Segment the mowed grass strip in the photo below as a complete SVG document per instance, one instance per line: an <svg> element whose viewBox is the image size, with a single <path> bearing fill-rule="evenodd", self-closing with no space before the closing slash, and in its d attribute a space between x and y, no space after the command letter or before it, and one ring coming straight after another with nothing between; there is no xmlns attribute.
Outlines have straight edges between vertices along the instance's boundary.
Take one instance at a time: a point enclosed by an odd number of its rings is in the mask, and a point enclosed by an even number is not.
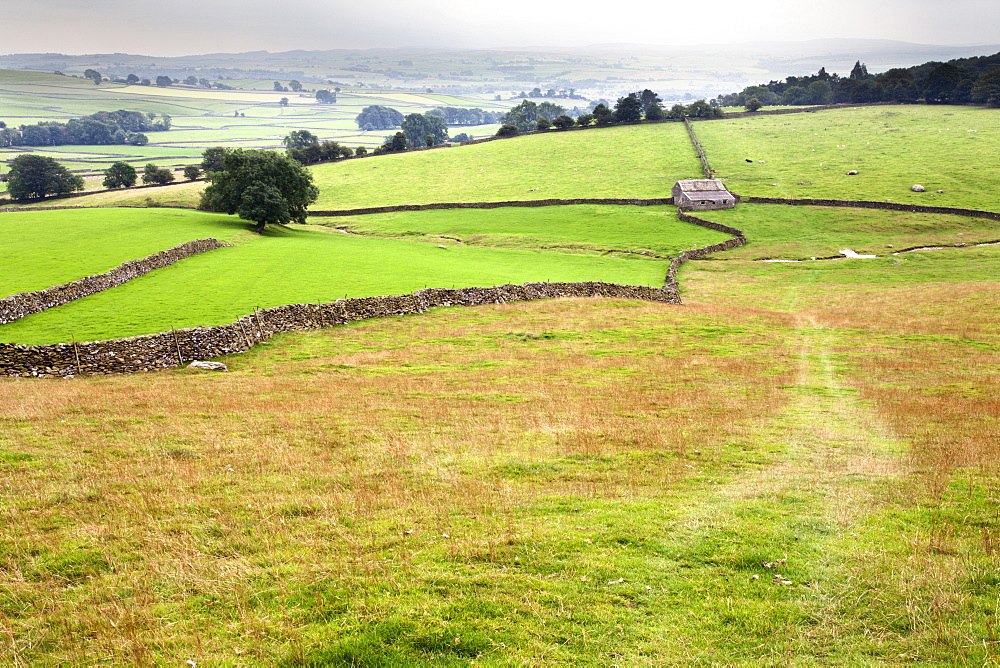
<svg viewBox="0 0 1000 668"><path fill-rule="evenodd" d="M674 206L613 206L573 205L531 208L516 207L476 210L464 209L405 212L346 217L311 218L310 222L348 229L352 232L382 237L418 237L432 240L443 237L459 241L464 245L517 248L597 250L619 250L673 257L683 250L714 244L729 238L726 234L679 221Z"/></svg>
<svg viewBox="0 0 1000 668"><path fill-rule="evenodd" d="M601 255L532 250L435 245L411 240L367 238L307 226L270 230L263 236L251 238L235 246L192 257L112 289L0 327L0 341L24 343L48 343L115 338L156 332L183 327L223 324L260 308L292 303L330 302L340 298L409 293L420 288L486 286L533 281L603 281L626 284L660 286L664 281L668 262L635 255Z"/></svg>
<svg viewBox="0 0 1000 668"><path fill-rule="evenodd" d="M230 216L197 212L156 209L116 209L112 210L68 210L0 213L0 297L15 293L42 289L90 275L105 272L127 261L141 258L191 240L210 237L226 240L246 231L246 223Z"/></svg>
<svg viewBox="0 0 1000 668"><path fill-rule="evenodd" d="M899 250L923 246L951 246L964 243L969 245L1000 240L1000 221L985 218L848 208L749 204L741 204L734 209L698 213L700 217L737 228L745 232L748 241L747 245L713 256L719 258L778 258L797 259L838 255L842 249L850 249L862 254L887 255Z"/></svg>
<svg viewBox="0 0 1000 668"><path fill-rule="evenodd" d="M1000 176L994 166L1000 141L1000 109L934 105L905 105L842 109L789 115L755 117L694 123L694 127L710 163L731 190L741 195L793 198L824 198L885 201L992 210L1000 210ZM917 194L909 189L918 183L928 190ZM850 170L858 170L858 176L846 175Z"/></svg>

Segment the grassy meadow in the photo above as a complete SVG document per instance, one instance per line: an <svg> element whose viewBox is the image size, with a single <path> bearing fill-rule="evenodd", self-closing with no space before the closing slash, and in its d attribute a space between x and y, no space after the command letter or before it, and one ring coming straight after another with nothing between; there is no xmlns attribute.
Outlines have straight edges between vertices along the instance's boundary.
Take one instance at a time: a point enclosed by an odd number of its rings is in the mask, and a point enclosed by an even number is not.
<svg viewBox="0 0 1000 668"><path fill-rule="evenodd" d="M985 218L834 207L814 207L750 204L742 204L734 209L700 213L699 217L738 228L748 236L748 244L713 256L722 259L736 258L753 259L771 258L794 259L837 256L842 249L850 249L860 254L888 255L899 250L925 246L949 246L1000 241L1000 221Z"/></svg>
<svg viewBox="0 0 1000 668"><path fill-rule="evenodd" d="M125 209L103 210L88 209L76 211L38 211L2 214L3 243L0 247L0 264L5 268L0 277L0 297L20 292L38 290L106 271L127 261L144 257L191 240L212 237L222 240L230 240L246 232L246 223L227 215L164 209ZM66 253L52 251L59 247L66 248Z"/></svg>
<svg viewBox="0 0 1000 668"><path fill-rule="evenodd" d="M321 85L309 83L301 93L273 91L273 81L266 81L267 90L255 89L265 82L228 81L236 90L205 89L181 85L166 87L131 85L107 82L95 87L90 80L39 72L0 69L0 119L12 127L44 121L62 121L91 113L121 109L170 115L172 119L171 131L148 133L148 146L77 146L0 148L0 164L27 152L53 157L75 172L96 175L115 161L125 161L139 168L149 162L173 168L200 163L203 150L212 146L282 149L281 139L293 130L307 130L324 139L332 139L356 149L360 145L370 149L381 144L389 131L363 132L354 120L363 107L377 104L392 107L404 114L425 112L437 106L447 106L507 111L513 104L469 95L415 94L388 89L344 87L335 105L317 105L314 92ZM498 125L451 128L452 135L464 132L480 137L494 135ZM100 178L88 183L88 187L100 188ZM288 106L280 105L281 98L288 98ZM0 197L4 196L4 185L0 183Z"/></svg>
<svg viewBox="0 0 1000 668"><path fill-rule="evenodd" d="M212 376L177 370L140 376L3 381L2 469L6 499L0 532L4 569L0 650L16 663L145 663L182 660L233 665L582 664L992 663L999 658L993 633L997 563L995 375L1000 311L993 269L998 250L906 257L912 281L899 282L883 260L782 265L742 262L694 262L684 270L686 306L593 299L451 309L280 337L251 353L226 359L231 372Z"/></svg>
<svg viewBox="0 0 1000 668"><path fill-rule="evenodd" d="M997 147L1000 142L1000 120L995 109L936 105L904 105L841 109L788 115L754 117L694 123L694 128L712 166L732 191L742 195L769 197L855 199L994 210L1000 209L1000 176L995 168ZM924 185L927 192L917 194L909 189L916 184ZM846 175L855 169L859 175Z"/></svg>
<svg viewBox="0 0 1000 668"><path fill-rule="evenodd" d="M1000 247L972 245L1000 238L995 221L892 212L747 204L703 216L746 230L749 245L684 265L679 274L683 306L612 299L573 299L455 308L286 335L226 361L224 375L178 369L130 376L0 379L0 656L10 665L528 665L993 665L1000 662L996 615L1000 577L1000 406L996 393L1000 360ZM225 217L164 210L0 213L18 241L5 264L31 252L32 221L46 221L45 245L69 248L67 267L19 268L9 282L40 283L188 236L217 236L237 245L188 259L109 291L0 327L0 340L49 341L178 326L193 312L222 323L259 306L455 284L596 279L659 285L671 253L725 236L678 222L667 207L576 207L416 212L323 219L254 237ZM427 201L587 196L656 197L699 164L673 124L548 135L315 167L326 208ZM804 166L789 143L773 140L777 122L830 123L824 151L853 143L853 133L885 123L884 158L852 177L817 179L811 196L878 199L845 187L868 180L885 196L923 169L894 135L982 110L959 108L879 108L695 124L712 164L740 194L761 194L758 168L785 179ZM985 146L972 139L946 150L920 144L951 186L917 201L990 208L989 191L964 184L951 161L986 166ZM880 258L777 263L751 260L835 255L843 247ZM896 247L969 243L967 247L889 255ZM754 146L789 158L745 164ZM528 192L544 174L554 193ZM638 155L618 154L626 135ZM87 258L91 238L104 255Z"/></svg>
<svg viewBox="0 0 1000 668"><path fill-rule="evenodd" d="M317 224L268 230L264 236L251 234L232 217L175 210L97 209L3 214L21 225L20 243L12 247L11 257L19 258L17 248L40 249L29 230L53 220L51 240L58 239L61 228L75 227L67 242L86 245L90 227L108 236L106 250L112 257L141 257L137 237L152 226L170 227L174 219L184 221L170 232L142 239L144 249L159 243L157 250L191 239L212 235L233 241L236 245L188 258L107 291L0 326L0 341L32 344L109 339L193 326L222 324L262 308L292 303L331 302L338 298L408 293L424 287L464 287L540 281L604 281L624 284L658 286L664 283L669 259L685 248L700 247L724 240L728 235L677 221L673 211L665 207L590 206L511 209L500 212L475 210L418 212L399 217L379 216L369 235L350 234ZM96 254L81 262L43 262L66 281L92 272L98 266ZM42 286L51 274L20 263L21 275L12 275L9 284ZM465 241L434 236L477 229L482 233ZM363 222L366 217L329 219L337 224ZM418 236L408 231L410 220L426 230ZM509 221L517 221L502 234L498 233ZM400 225L408 230L401 233L391 229Z"/></svg>

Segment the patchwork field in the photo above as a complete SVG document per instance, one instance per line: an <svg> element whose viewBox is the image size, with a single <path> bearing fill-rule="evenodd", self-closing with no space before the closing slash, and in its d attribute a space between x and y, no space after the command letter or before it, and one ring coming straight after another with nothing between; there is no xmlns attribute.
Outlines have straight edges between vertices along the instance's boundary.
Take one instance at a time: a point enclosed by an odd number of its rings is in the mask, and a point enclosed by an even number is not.
<svg viewBox="0 0 1000 668"><path fill-rule="evenodd" d="M454 308L277 337L246 354L225 358L229 373L210 375L181 369L123 377L0 379L0 655L13 665L193 663L235 665L813 665L990 665L1000 662L995 617L1000 568L999 470L1000 246L972 245L1000 238L995 220L846 209L745 204L704 217L746 230L749 245L684 265L679 275L684 306L600 298ZM226 320L265 304L424 287L580 277L659 285L670 254L726 236L678 223L667 207L576 207L438 211L326 218L254 238L227 217L156 209L0 213L17 244L4 263L59 245L67 266L18 267L9 285L39 285L207 233L237 245L196 256L107 292L0 328L0 340L65 340L65 334L177 326L192 312ZM678 175L698 174L692 150L662 125L549 135L316 167L326 208L405 202L544 197L660 197ZM713 165L739 193L800 196L797 185L767 186L807 168L796 140L776 142L777 122L829 123L823 151L851 144L855 126L832 113L695 124ZM924 145L935 168L952 183L943 195L900 195L920 173L904 142L885 139L886 156L852 177L816 179L808 196L877 199L853 188L866 176L883 199L993 208L989 192L964 185L953 163L985 168L996 141ZM959 108L878 107L844 114L867 114L862 130L896 123L900 132L981 112L983 140L997 112ZM752 259L832 256L845 248L882 257L765 264ZM543 174L558 194L527 192ZM952 245L947 249L888 254L915 245Z"/></svg>
<svg viewBox="0 0 1000 668"><path fill-rule="evenodd" d="M306 129L322 138L336 140L354 148L362 145L370 149L382 143L388 131L362 132L354 120L364 107L376 104L391 106L404 114L425 112L437 106L446 106L506 111L513 104L499 103L490 97L431 94L418 95L382 89L343 89L336 104L320 105L315 102L316 83L300 93L265 90L224 90L197 88L181 85L165 87L103 83L96 88L90 80L37 72L0 70L0 119L12 127L52 120L61 121L99 111L128 110L171 115L173 123L171 131L147 134L151 143L145 147L121 146L0 147L0 164L27 152L50 156L83 174L96 174L121 159L139 167L149 162L175 168L200 163L204 148L220 146L282 149L281 139L293 130ZM494 135L498 125L452 128L452 134L463 132L480 137ZM288 98L288 106L281 106L280 99ZM229 85L250 84L236 81ZM0 183L0 198L5 194ZM99 188L99 180L91 185Z"/></svg>
<svg viewBox="0 0 1000 668"><path fill-rule="evenodd" d="M0 341L36 344L117 338L193 326L223 324L259 309L284 304L330 302L339 298L409 293L423 287L465 287L541 281L602 281L633 285L662 286L670 258L685 248L704 246L724 240L728 235L680 222L667 207L585 207L544 207L497 212L476 210L425 212L398 217L377 216L379 236L357 236L314 224L269 231L261 237L234 226L232 217L194 212L154 210L157 215L142 221L141 210L122 209L47 211L6 214L22 232L17 244L12 244L10 254L18 258L18 246L38 251L30 226L53 221L53 239L61 228L75 226L73 238L84 244L89 227L106 233L110 224L118 235L105 241L110 257L140 256L156 237L162 248L211 235L234 241L236 245L191 257L107 291L0 326ZM35 273L31 264L21 264L21 275L12 275L10 285L40 285L54 274L66 281L119 264L94 255L81 262L50 261ZM480 238L461 243L433 235L480 228ZM167 228L174 219L185 221L171 232L140 240L146 228L157 225ZM410 219L426 230L421 236L388 231L394 225L410 228ZM518 221L505 235L496 235L507 219ZM626 239L629 228L636 231L633 240ZM117 227L116 220L123 212L123 226ZM363 218L335 220L364 222Z"/></svg>

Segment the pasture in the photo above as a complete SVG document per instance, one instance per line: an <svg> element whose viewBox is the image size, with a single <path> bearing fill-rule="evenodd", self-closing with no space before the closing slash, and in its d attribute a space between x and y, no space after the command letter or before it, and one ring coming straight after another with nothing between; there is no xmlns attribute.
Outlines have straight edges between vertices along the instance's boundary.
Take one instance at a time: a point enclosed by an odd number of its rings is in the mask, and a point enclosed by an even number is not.
<svg viewBox="0 0 1000 668"><path fill-rule="evenodd" d="M700 247L726 239L728 235L677 221L671 210L646 211L644 207L546 207L516 210L503 216L477 210L426 212L413 216L429 232L420 238L410 235L358 236L315 225L274 229L261 236L248 233L228 216L178 211L163 212L144 224L168 227L174 219L183 221L171 235L160 232L160 249L174 245L165 238L187 240L213 235L234 241L237 245L191 257L113 289L0 327L0 341L34 344L117 338L192 326L222 324L260 308L292 303L330 302L339 298L408 293L424 287L464 287L540 281L603 281L633 285L662 286L670 258L685 247ZM116 258L133 252L143 228L139 210L104 210L5 213L23 229L19 246L37 249L28 231L32 222L58 221L64 226L75 225L75 239L85 244L87 228L113 229L120 211L128 212L118 241L108 241L109 251ZM432 230L476 229L478 220L492 220L494 226L516 217L520 238L486 236L477 243L460 243L430 235ZM86 265L52 262L66 281L109 263L88 259ZM12 285L37 285L48 280L35 276L29 265L22 265L22 276L12 279ZM626 244L627 229L635 229L637 238Z"/></svg>
<svg viewBox="0 0 1000 668"><path fill-rule="evenodd" d="M13 664L391 665L994 664L1000 660L995 627L998 561L1000 298L996 273L1000 247L971 244L1000 238L996 221L893 212L745 204L703 216L747 231L748 246L685 264L679 274L684 306L609 299L574 299L456 308L286 335L226 361L228 374L206 374L181 369L123 377L0 379L0 654ZM203 229L238 245L187 259L107 292L0 327L0 340L62 340L82 332L155 331L204 309L197 319L225 322L258 306L456 284L595 279L659 285L667 263L638 253L668 254L725 236L678 223L665 207L575 207L411 212L321 219L253 238L223 216L159 210L154 245ZM317 166L324 208L456 200L527 199L543 174L557 196L663 197L675 178L698 174L695 154L667 124L558 134ZM809 196L877 200L851 188L872 168L871 189L889 198L923 169L894 137L942 121L997 118L966 108L879 108L695 124L712 164L741 195L801 187L762 185L760 168L781 184L809 166L774 123L829 123L822 150L834 155L854 143L854 132L887 123L884 155L855 177L816 177ZM110 225L121 211L2 213L28 249L33 216L65 217L64 249L74 271L90 271L88 230L104 226L106 263L145 249L140 214L118 241ZM952 185L929 202L992 208L988 192L965 185L951 162L984 167L988 151L975 140L956 143L935 128L929 160ZM843 248L882 254L878 259L763 263L750 258L829 256ZM890 255L891 246L958 243L970 246ZM771 151L763 163L740 163L751 150ZM835 126L839 112L867 121ZM616 152L627 135L637 155ZM46 245L63 238L53 221Z"/></svg>
<svg viewBox="0 0 1000 668"><path fill-rule="evenodd" d="M996 193L1000 187L1000 176L995 168L997 146L1000 142L1000 124L995 109L933 105L906 105L840 109L808 113L744 118L694 123L694 128L712 166L734 193L764 197L858 199L992 210L1000 209ZM927 192L917 194L909 189L916 184L924 185ZM846 175L851 170L860 172L855 176Z"/></svg>
<svg viewBox="0 0 1000 668"><path fill-rule="evenodd" d="M168 657L235 664L440 663L752 663L893 661L987 663L998 659L991 637L995 582L996 404L991 392L1000 348L994 248L907 257L905 283L881 260L778 265L697 261L683 271L687 307L607 300L571 300L453 309L279 337L269 346L229 359L230 374L209 377L182 370L128 377L3 381L3 457L8 499L1 531L7 573L0 620L4 653L23 662L152 662Z"/></svg>
<svg viewBox="0 0 1000 668"><path fill-rule="evenodd" d="M392 106L402 113L422 113L441 105L506 111L512 105L470 96L415 94L376 88L344 89L334 105L318 105L313 94L317 84L300 93L259 90L226 90L195 88L183 85L164 87L104 83L95 87L90 80L37 72L0 70L0 119L12 126L52 120L63 121L77 116L120 109L171 115L174 127L169 132L149 133L149 146L85 146L31 147L26 150L58 159L72 170L95 175L120 159L139 167L151 161L160 166L178 167L199 163L205 147L218 146L282 149L281 139L293 130L308 130L324 139L333 139L354 148L362 145L369 149L381 144L388 131L361 132L353 120L364 107L375 104ZM494 134L497 126L452 128L452 134L464 131L480 137ZM25 151L23 147L0 148L0 161L9 161ZM288 98L288 106L281 106L280 98Z"/></svg>

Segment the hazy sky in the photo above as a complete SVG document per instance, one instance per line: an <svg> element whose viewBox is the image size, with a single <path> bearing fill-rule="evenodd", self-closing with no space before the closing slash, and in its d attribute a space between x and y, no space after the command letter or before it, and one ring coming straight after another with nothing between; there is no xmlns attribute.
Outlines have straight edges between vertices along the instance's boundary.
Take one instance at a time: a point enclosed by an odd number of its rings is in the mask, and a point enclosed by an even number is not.
<svg viewBox="0 0 1000 668"><path fill-rule="evenodd" d="M1000 1L991 0L839 0L824 3L795 0L648 0L644 2L614 2L607 0L504 0L498 3L464 0L265 0L0 0L0 53L57 52L72 54L123 52L147 55L176 55L263 50L355 48L404 46L480 48L514 46L582 46L595 43L702 44L755 41L791 41L825 38L881 38L929 44L975 45L1000 43Z"/></svg>

